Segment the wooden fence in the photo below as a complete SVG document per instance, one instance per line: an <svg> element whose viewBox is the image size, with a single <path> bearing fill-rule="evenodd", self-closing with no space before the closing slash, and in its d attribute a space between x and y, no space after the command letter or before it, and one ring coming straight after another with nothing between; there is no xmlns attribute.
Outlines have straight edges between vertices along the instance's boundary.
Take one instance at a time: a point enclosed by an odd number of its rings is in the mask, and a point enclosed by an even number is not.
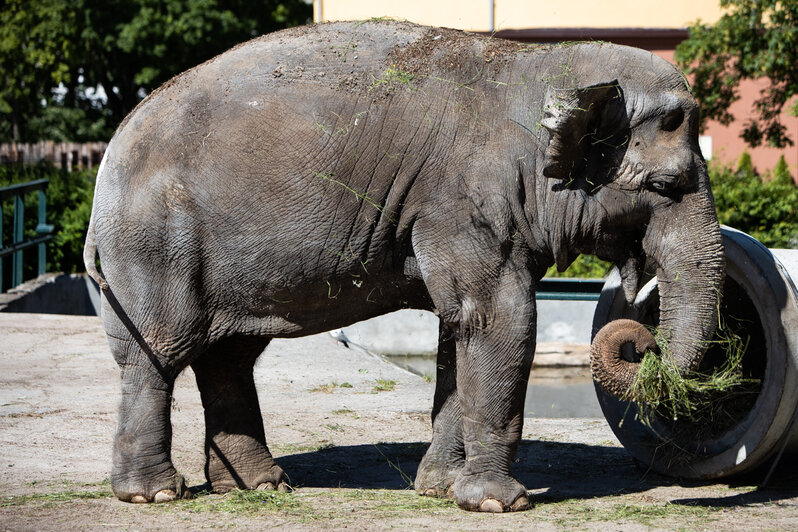
<svg viewBox="0 0 798 532"><path fill-rule="evenodd" d="M49 141L41 141L35 144L27 143L6 143L0 144L0 164L6 165L15 164L33 164L44 159L51 161L56 167L64 168L70 171L74 169L89 169L100 164L103 155L107 147L107 142L74 143Z"/></svg>

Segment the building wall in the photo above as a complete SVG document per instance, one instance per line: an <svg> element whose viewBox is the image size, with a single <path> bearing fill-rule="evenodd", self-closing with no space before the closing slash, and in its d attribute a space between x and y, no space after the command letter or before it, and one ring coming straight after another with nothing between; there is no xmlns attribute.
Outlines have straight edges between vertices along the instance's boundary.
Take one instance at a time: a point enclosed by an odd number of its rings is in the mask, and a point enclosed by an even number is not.
<svg viewBox="0 0 798 532"><path fill-rule="evenodd" d="M386 16L434 26L443 26L472 31L487 31L533 27L541 28L591 27L596 28L619 27L639 27L680 28L697 19L712 22L721 16L718 0L672 0L665 2L658 0L614 0L610 3L593 0L572 0L556 2L549 0L379 0L316 0L316 21L358 20Z"/></svg>
<svg viewBox="0 0 798 532"><path fill-rule="evenodd" d="M722 14L719 0L619 0L601 2L594 0L565 0L558 2L545 0L314 0L315 21L358 20L385 16L435 26L443 26L482 32L497 31L500 37L533 41L598 39L645 48L672 62L675 45L687 35L685 29L692 21L715 22ZM796 145L786 149L750 148L739 138L740 131L764 82L746 82L740 86L741 99L730 108L737 121L728 127L711 121L703 134L711 139L711 157L719 162L734 164L744 150L748 150L757 169L763 172L773 167L781 155L785 156L794 177L798 178L798 118L784 115L783 120Z"/></svg>

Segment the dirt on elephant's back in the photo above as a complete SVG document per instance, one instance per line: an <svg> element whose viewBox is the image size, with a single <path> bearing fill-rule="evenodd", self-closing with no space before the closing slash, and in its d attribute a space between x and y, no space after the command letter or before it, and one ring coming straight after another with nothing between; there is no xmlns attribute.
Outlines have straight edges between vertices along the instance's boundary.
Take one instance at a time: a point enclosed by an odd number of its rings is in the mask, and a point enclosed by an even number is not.
<svg viewBox="0 0 798 532"><path fill-rule="evenodd" d="M511 61L519 51L530 47L518 42L504 39L485 37L457 30L442 28L427 28L420 37L408 46L397 47L388 55L396 69L415 75L429 75L433 69L449 71L453 74L481 74L479 67L490 65L492 69ZM479 70L474 71L475 64Z"/></svg>

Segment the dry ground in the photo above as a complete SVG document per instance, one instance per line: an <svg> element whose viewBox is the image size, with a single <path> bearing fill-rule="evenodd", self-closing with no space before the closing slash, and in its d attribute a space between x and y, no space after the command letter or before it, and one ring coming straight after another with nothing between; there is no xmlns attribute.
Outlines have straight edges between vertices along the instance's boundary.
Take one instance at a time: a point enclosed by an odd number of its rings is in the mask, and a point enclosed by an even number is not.
<svg viewBox="0 0 798 532"><path fill-rule="evenodd" d="M769 490L757 490L755 484L763 475L712 484L680 484L637 468L602 419L527 419L515 472L530 490L535 507L529 512L507 515L484 515L464 513L447 501L418 497L408 488L430 434L428 419L434 385L368 355L339 346L327 335L274 342L259 361L256 378L270 447L298 489L293 493L238 492L222 496L202 494L192 501L146 506L121 503L112 497L107 479L118 392L118 373L105 344L99 318L0 313L0 530L188 530L242 528L324 529L573 530L798 530L798 495L795 464L784 464ZM203 484L202 409L191 374L179 378L173 408L173 461L193 486Z"/></svg>

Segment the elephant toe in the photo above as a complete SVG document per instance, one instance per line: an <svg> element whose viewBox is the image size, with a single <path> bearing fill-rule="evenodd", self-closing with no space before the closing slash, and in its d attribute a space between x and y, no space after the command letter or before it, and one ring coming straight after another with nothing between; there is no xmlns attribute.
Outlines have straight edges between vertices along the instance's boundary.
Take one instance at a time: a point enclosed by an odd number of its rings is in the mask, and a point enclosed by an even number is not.
<svg viewBox="0 0 798 532"><path fill-rule="evenodd" d="M293 491L293 489L288 483L284 481L280 481L276 486L274 482L269 481L264 483L260 483L256 488L256 490L265 491L274 491L274 490L287 493Z"/></svg>
<svg viewBox="0 0 798 532"><path fill-rule="evenodd" d="M153 499L153 502L158 503L169 502L175 500L177 497L176 491L169 489L165 490L161 490L156 493Z"/></svg>

